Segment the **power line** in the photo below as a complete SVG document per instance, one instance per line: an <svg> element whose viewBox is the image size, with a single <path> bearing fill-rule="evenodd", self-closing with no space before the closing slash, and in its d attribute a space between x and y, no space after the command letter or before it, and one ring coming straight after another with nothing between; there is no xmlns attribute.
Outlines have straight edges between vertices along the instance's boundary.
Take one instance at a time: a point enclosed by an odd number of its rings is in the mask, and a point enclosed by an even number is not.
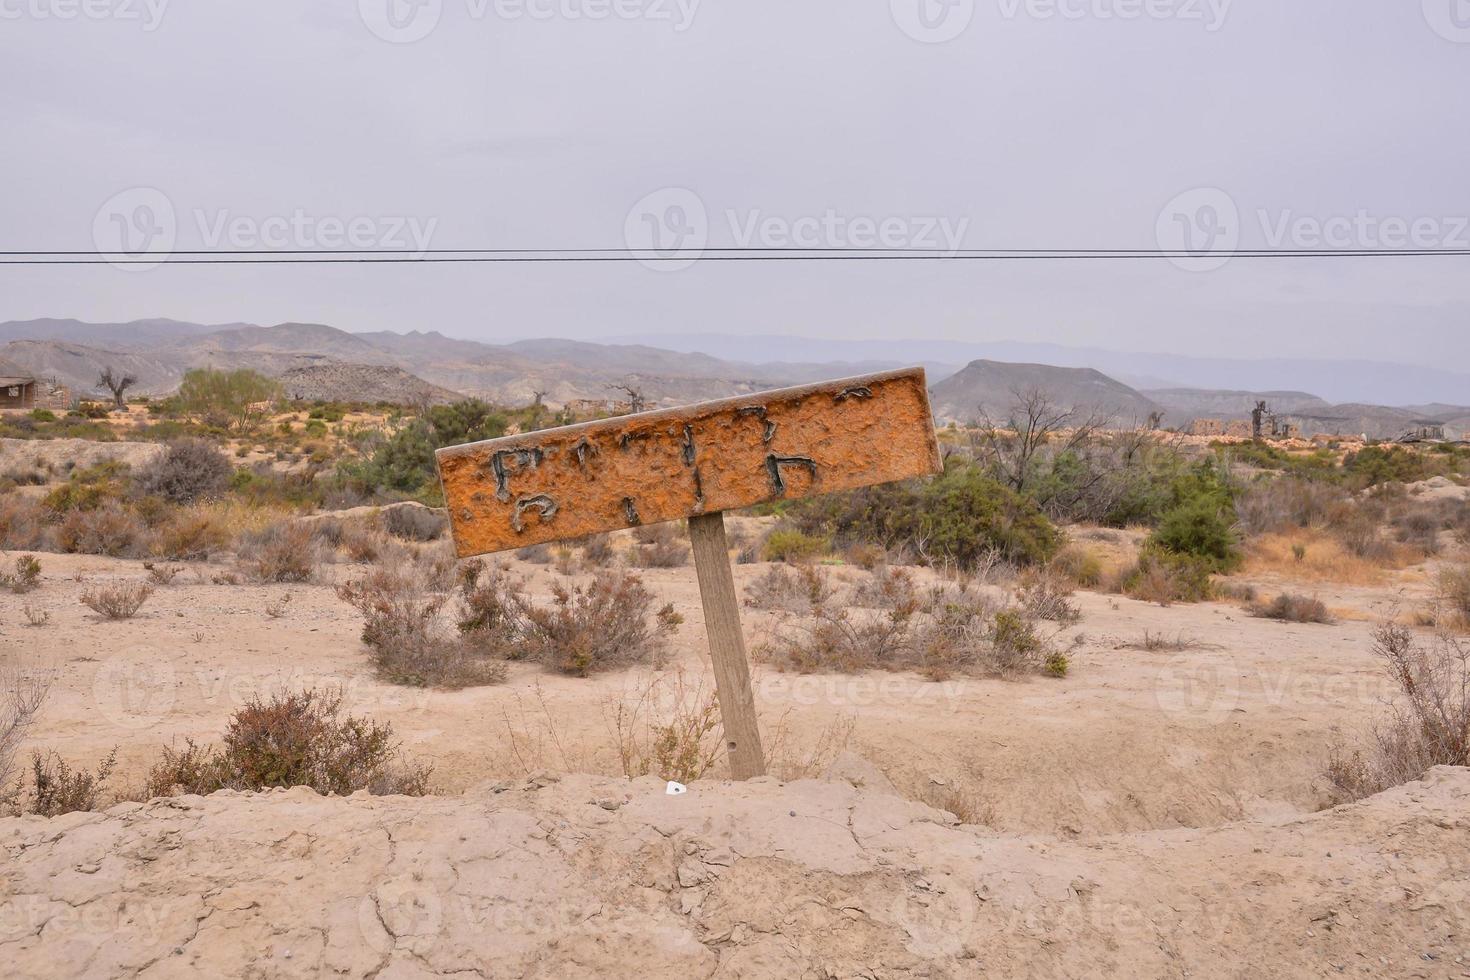
<svg viewBox="0 0 1470 980"><path fill-rule="evenodd" d="M120 255L103 251L61 250L0 251L0 265L156 265L299 264L480 263L598 263L884 261L1072 261L1180 259L1187 260L1244 259L1389 258L1470 257L1470 249L1243 249L1233 250L1131 249L1026 249L952 250L924 248L836 248L716 246L699 249L527 249L523 248L395 250L363 249L303 250L242 249L236 250L188 250Z"/></svg>

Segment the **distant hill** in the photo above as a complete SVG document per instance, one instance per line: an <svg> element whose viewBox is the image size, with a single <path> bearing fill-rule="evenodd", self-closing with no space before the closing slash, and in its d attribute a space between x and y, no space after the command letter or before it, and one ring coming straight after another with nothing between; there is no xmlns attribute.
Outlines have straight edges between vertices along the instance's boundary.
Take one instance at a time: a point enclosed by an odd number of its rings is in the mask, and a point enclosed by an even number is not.
<svg viewBox="0 0 1470 980"><path fill-rule="evenodd" d="M288 398L307 400L385 402L406 405L427 404L446 404L464 399L465 395L429 383L397 367L333 362L287 369L278 378Z"/></svg>
<svg viewBox="0 0 1470 980"><path fill-rule="evenodd" d="M139 320L123 323L89 323L73 319L42 318L30 320L0 323L0 343L18 340L55 340L114 350L129 350L159 346L186 338L247 325L243 324L227 324L212 326L160 318Z"/></svg>
<svg viewBox="0 0 1470 980"><path fill-rule="evenodd" d="M1318 396L1298 391L1230 391L1190 388L1168 388L1164 389L1144 389L1141 393L1165 409L1171 420L1181 425L1194 418L1247 419L1258 401L1266 401L1270 410L1278 414L1319 411L1330 407L1328 402Z"/></svg>
<svg viewBox="0 0 1470 980"><path fill-rule="evenodd" d="M1109 422L1120 425L1142 424L1152 414L1164 411L1160 406L1137 391L1095 370L1088 368L1064 368L1047 365L976 360L931 388L931 398L936 416L968 423L982 417L1003 420L1022 394L1034 390L1042 391L1057 407L1105 416Z"/></svg>

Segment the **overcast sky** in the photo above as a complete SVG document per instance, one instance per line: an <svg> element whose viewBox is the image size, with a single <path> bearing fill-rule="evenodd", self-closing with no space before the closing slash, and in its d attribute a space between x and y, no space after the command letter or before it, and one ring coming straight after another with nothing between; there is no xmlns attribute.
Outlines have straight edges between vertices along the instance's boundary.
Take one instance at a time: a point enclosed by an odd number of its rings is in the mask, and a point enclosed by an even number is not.
<svg viewBox="0 0 1470 980"><path fill-rule="evenodd" d="M5 249L336 247L348 240L382 247L620 247L678 243L997 248L1470 247L1470 2L1461 0L566 0L337 0L0 0L1 243ZM630 264L210 268L0 268L0 320L52 316L104 321L161 316L205 322L315 320L352 330L433 329L474 339L741 331L843 338L1015 339L1194 354L1350 356L1449 366L1470 362L1470 258L1255 262L1218 253L1193 263L698 264L671 272Z"/></svg>

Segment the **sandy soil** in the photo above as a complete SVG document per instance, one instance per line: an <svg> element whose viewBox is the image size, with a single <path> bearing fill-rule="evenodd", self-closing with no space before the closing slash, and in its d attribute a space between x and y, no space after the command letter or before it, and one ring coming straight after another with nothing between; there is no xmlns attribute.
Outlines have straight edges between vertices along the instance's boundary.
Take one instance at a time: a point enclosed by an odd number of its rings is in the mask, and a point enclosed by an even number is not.
<svg viewBox="0 0 1470 980"><path fill-rule="evenodd" d="M1376 713L1388 689L1370 653L1372 620L1421 585L1391 583L1377 588L1317 586L1311 590L1331 605L1360 611L1334 625L1289 625L1251 618L1236 606L1214 603L1163 608L1120 597L1078 593L1083 619L1061 637L1074 664L1069 677L1010 681L958 677L936 684L913 674L795 675L757 665L756 690L768 741L777 741L775 771L789 777L818 772L842 746L872 761L909 798L939 802L962 795L978 819L1007 832L1079 835L1214 825L1255 815L1307 813L1324 804L1320 774L1331 743L1355 735ZM376 682L358 642L359 618L325 583L296 586L216 585L209 580L226 566L197 566L159 589L135 620L104 622L77 601L89 584L144 575L139 562L82 556L42 555L43 585L26 597L0 593L0 646L58 673L33 743L89 764L118 748L120 788L136 787L164 744L217 739L232 711L252 697L285 687L341 686L350 710L392 723L411 756L434 763L436 788L446 793L536 768L619 773L611 735L611 706L648 681L644 670L603 674L587 681L514 664L507 685L452 692L401 688ZM692 568L645 571L646 583L687 617L672 648L691 685L706 684L703 624ZM779 625L770 614L745 611L752 647ZM1145 631L1187 641L1182 651L1139 650ZM517 563L539 591L557 575L550 568ZM51 614L43 627L24 626L23 605ZM763 565L736 566L739 586L761 573ZM269 618L264 609L290 593L283 618ZM327 579L361 573L355 565L328 566Z"/></svg>
<svg viewBox="0 0 1470 980"><path fill-rule="evenodd" d="M667 796L658 780L544 776L438 799L318 797L306 788L251 796L226 793L120 805L104 813L0 820L0 950L8 976L247 977L822 977L1464 977L1470 969L1470 771L1444 768L1377 798L1303 818L1257 819L1209 830L1174 830L1073 841L996 835L919 804L840 781L701 783L682 796Z"/></svg>

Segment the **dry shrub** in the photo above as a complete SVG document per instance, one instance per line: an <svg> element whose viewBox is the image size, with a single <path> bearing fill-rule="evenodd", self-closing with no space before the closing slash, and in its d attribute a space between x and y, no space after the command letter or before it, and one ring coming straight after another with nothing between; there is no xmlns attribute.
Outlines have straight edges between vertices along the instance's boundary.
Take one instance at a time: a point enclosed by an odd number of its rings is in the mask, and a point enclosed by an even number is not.
<svg viewBox="0 0 1470 980"><path fill-rule="evenodd" d="M242 569L256 581L270 583L305 582L312 579L324 558L324 549L319 530L312 522L287 520L272 524L258 531L245 532L235 544Z"/></svg>
<svg viewBox="0 0 1470 980"><path fill-rule="evenodd" d="M985 674L1005 677L1038 670L1060 676L1066 673L1067 661L1037 629L1036 620L1022 608L997 609L993 601L963 585L937 587L926 592L895 590L887 608L869 609L827 601L812 604L804 617L782 621L777 637L760 651L780 667L803 672L855 672L872 669L917 671L936 681L958 674Z"/></svg>
<svg viewBox="0 0 1470 980"><path fill-rule="evenodd" d="M1060 550L1047 567L1054 574L1084 589L1095 589L1102 583L1104 573L1101 559L1091 550L1076 544L1069 543Z"/></svg>
<svg viewBox="0 0 1470 980"><path fill-rule="evenodd" d="M1237 518L1246 534L1255 535L1305 528L1331 526L1350 519L1354 509L1352 501L1346 490L1335 484L1292 477L1260 479L1248 486L1238 497L1235 504Z"/></svg>
<svg viewBox="0 0 1470 980"><path fill-rule="evenodd" d="M1470 629L1470 563L1462 563L1457 565L1446 565L1439 570L1436 579L1436 591L1438 601L1448 614L1450 622L1463 629Z"/></svg>
<svg viewBox="0 0 1470 980"><path fill-rule="evenodd" d="M30 783L24 789L20 804L20 812L47 817L54 817L73 812L96 810L104 787L116 767L116 748L99 765L95 772L72 768L58 753L37 751L32 754Z"/></svg>
<svg viewBox="0 0 1470 980"><path fill-rule="evenodd" d="M1331 624L1333 620L1325 604L1318 599L1292 594L1284 593L1277 596L1269 603L1255 603L1250 608L1251 615L1285 622Z"/></svg>
<svg viewBox="0 0 1470 980"><path fill-rule="evenodd" d="M671 568L682 567L688 564L690 557L690 546L670 534L669 537L636 545L630 553L630 561L636 568ZM658 525L663 528L670 525Z"/></svg>
<svg viewBox="0 0 1470 980"><path fill-rule="evenodd" d="M803 613L833 598L834 591L828 582L826 574L819 568L812 566L797 566L772 565L760 576L748 584L745 590L745 605L755 609Z"/></svg>
<svg viewBox="0 0 1470 980"><path fill-rule="evenodd" d="M1429 503L1412 503L1397 510L1391 520L1397 541L1409 547L1424 557L1431 557L1441 552L1440 532L1445 524L1438 507Z"/></svg>
<svg viewBox="0 0 1470 980"><path fill-rule="evenodd" d="M569 546L561 545L554 550L554 558L553 567L558 574L569 577L575 574L578 569L575 553Z"/></svg>
<svg viewBox="0 0 1470 980"><path fill-rule="evenodd" d="M0 497L0 550L47 550L50 543L50 530L47 523L47 510L39 503L12 493L2 493Z"/></svg>
<svg viewBox="0 0 1470 980"><path fill-rule="evenodd" d="M135 484L143 494L160 497L172 503L183 504L221 495L227 489L234 470L228 458L213 445L203 439L184 439L170 443L165 453L134 475Z"/></svg>
<svg viewBox="0 0 1470 980"><path fill-rule="evenodd" d="M0 588L5 588L15 594L25 594L37 588L40 580L41 566L40 561L33 555L21 555L15 559L13 572L0 572Z"/></svg>
<svg viewBox="0 0 1470 980"><path fill-rule="evenodd" d="M217 511L205 508L178 510L155 530L151 551L157 556L168 560L205 561L214 553L228 548L231 537L228 527L219 519Z"/></svg>
<svg viewBox="0 0 1470 980"><path fill-rule="evenodd" d="M377 795L423 795L428 792L430 769L405 762L390 725L342 713L342 694L336 691L310 689L297 693L274 694L267 702L257 697L234 713L220 747L200 746L189 739L182 750L165 747L163 758L147 775L147 795L208 794L224 788L253 791L281 787L308 786L322 794L346 795L362 789Z"/></svg>
<svg viewBox="0 0 1470 980"><path fill-rule="evenodd" d="M906 569L881 564L874 571L871 577L863 581L853 590L849 599L849 604L868 608L893 610L913 607L918 598L918 591L911 572ZM810 569L800 569L803 576L817 573ZM818 596L824 600L830 596Z"/></svg>
<svg viewBox="0 0 1470 980"><path fill-rule="evenodd" d="M49 674L21 669L17 666L0 666L0 804L6 804L8 790L13 786L15 754L44 702L49 689L51 678Z"/></svg>
<svg viewBox="0 0 1470 980"><path fill-rule="evenodd" d="M152 586L142 582L122 582L107 586L89 588L82 593L79 601L107 620L120 620L133 618L153 592Z"/></svg>
<svg viewBox="0 0 1470 980"><path fill-rule="evenodd" d="M663 779L687 783L705 776L721 758L723 745L721 720L715 691L707 690L703 676L692 682L682 667L651 675L632 693L603 708L616 747L622 774L628 779L652 773Z"/></svg>
<svg viewBox="0 0 1470 980"><path fill-rule="evenodd" d="M667 637L682 620L670 604L653 613L653 597L636 574L620 572L596 578L586 585L569 588L560 582L553 586L553 603L548 607L535 605L520 596L517 606L520 618L518 644L522 657L574 676L586 676L595 671L638 663L660 662Z"/></svg>
<svg viewBox="0 0 1470 980"><path fill-rule="evenodd" d="M426 542L441 538L448 526L447 517L441 512L421 505L401 504L383 510L383 524L386 531L395 537L409 541Z"/></svg>
<svg viewBox="0 0 1470 980"><path fill-rule="evenodd" d="M185 570L183 566L158 565L152 562L144 562L143 567L148 574L149 581L154 585L165 586L170 585L174 578Z"/></svg>
<svg viewBox="0 0 1470 980"><path fill-rule="evenodd" d="M1177 556L1145 550L1136 563L1118 570L1109 584L1109 591L1121 593L1138 600L1167 606L1176 602L1190 603L1204 601L1212 596L1215 590L1208 565L1186 556Z"/></svg>
<svg viewBox="0 0 1470 980"><path fill-rule="evenodd" d="M660 522L662 523L638 525L632 529L632 536L636 544L643 545L656 545L665 544L677 541L679 537L677 522Z"/></svg>
<svg viewBox="0 0 1470 980"><path fill-rule="evenodd" d="M616 557L616 553L610 535L604 533L590 536L582 542L581 553L581 559L584 566L590 568L602 568L611 565Z"/></svg>
<svg viewBox="0 0 1470 980"><path fill-rule="evenodd" d="M1181 652L1200 647L1201 644L1182 632L1171 638L1162 632L1154 633L1146 629L1141 639L1132 643L1124 644L1123 648L1142 650L1150 652Z"/></svg>
<svg viewBox="0 0 1470 980"><path fill-rule="evenodd" d="M387 550L388 541L382 532L360 522L349 522L342 527L338 540L337 547L351 563L370 564L379 561Z"/></svg>
<svg viewBox="0 0 1470 980"><path fill-rule="evenodd" d="M1374 726L1368 745L1350 752L1341 746L1333 748L1326 771L1332 803L1359 799L1418 778L1435 765L1470 766L1470 646L1449 635L1441 634L1422 644L1408 628L1391 622L1380 625L1374 632L1374 652L1394 684L1397 695L1386 717Z"/></svg>
<svg viewBox="0 0 1470 980"><path fill-rule="evenodd" d="M1060 574L1044 568L1040 569L1029 569L1022 574L1017 596L1022 606L1032 618L1067 624L1078 622L1082 616L1080 610L1068 600L1074 594Z"/></svg>
<svg viewBox="0 0 1470 980"><path fill-rule="evenodd" d="M939 782L931 779L920 800L927 805L951 813L964 825L994 826L996 822L995 804L977 788L949 780Z"/></svg>
<svg viewBox="0 0 1470 980"><path fill-rule="evenodd" d="M148 552L149 530L139 517L118 502L109 500L92 509L67 510L56 532L57 542L63 552L122 557L140 557Z"/></svg>
<svg viewBox="0 0 1470 980"><path fill-rule="evenodd" d="M25 603L22 608L23 615L26 620L26 624L30 627L43 627L49 624L50 620L50 612L43 609L37 609Z"/></svg>
<svg viewBox="0 0 1470 980"><path fill-rule="evenodd" d="M876 544L868 542L856 542L848 547L843 556L847 562L871 572L879 566L887 563L889 557L885 549Z"/></svg>
<svg viewBox="0 0 1470 980"><path fill-rule="evenodd" d="M516 558L534 564L549 564L552 559L551 545L543 542L521 548L515 551Z"/></svg>
<svg viewBox="0 0 1470 980"><path fill-rule="evenodd" d="M392 683L425 687L459 688L503 682L507 673L504 665L456 638L450 637L439 621L439 614L450 596L428 590L421 570L413 566L375 569L364 579L339 585L336 594L363 614L365 621L361 639L369 649L377 675Z"/></svg>
<svg viewBox="0 0 1470 980"><path fill-rule="evenodd" d="M1399 558L1396 546L1383 535L1380 516L1376 515L1373 508L1360 507L1353 516L1334 528L1334 534L1348 552L1355 557L1374 564L1389 566L1398 562Z"/></svg>

